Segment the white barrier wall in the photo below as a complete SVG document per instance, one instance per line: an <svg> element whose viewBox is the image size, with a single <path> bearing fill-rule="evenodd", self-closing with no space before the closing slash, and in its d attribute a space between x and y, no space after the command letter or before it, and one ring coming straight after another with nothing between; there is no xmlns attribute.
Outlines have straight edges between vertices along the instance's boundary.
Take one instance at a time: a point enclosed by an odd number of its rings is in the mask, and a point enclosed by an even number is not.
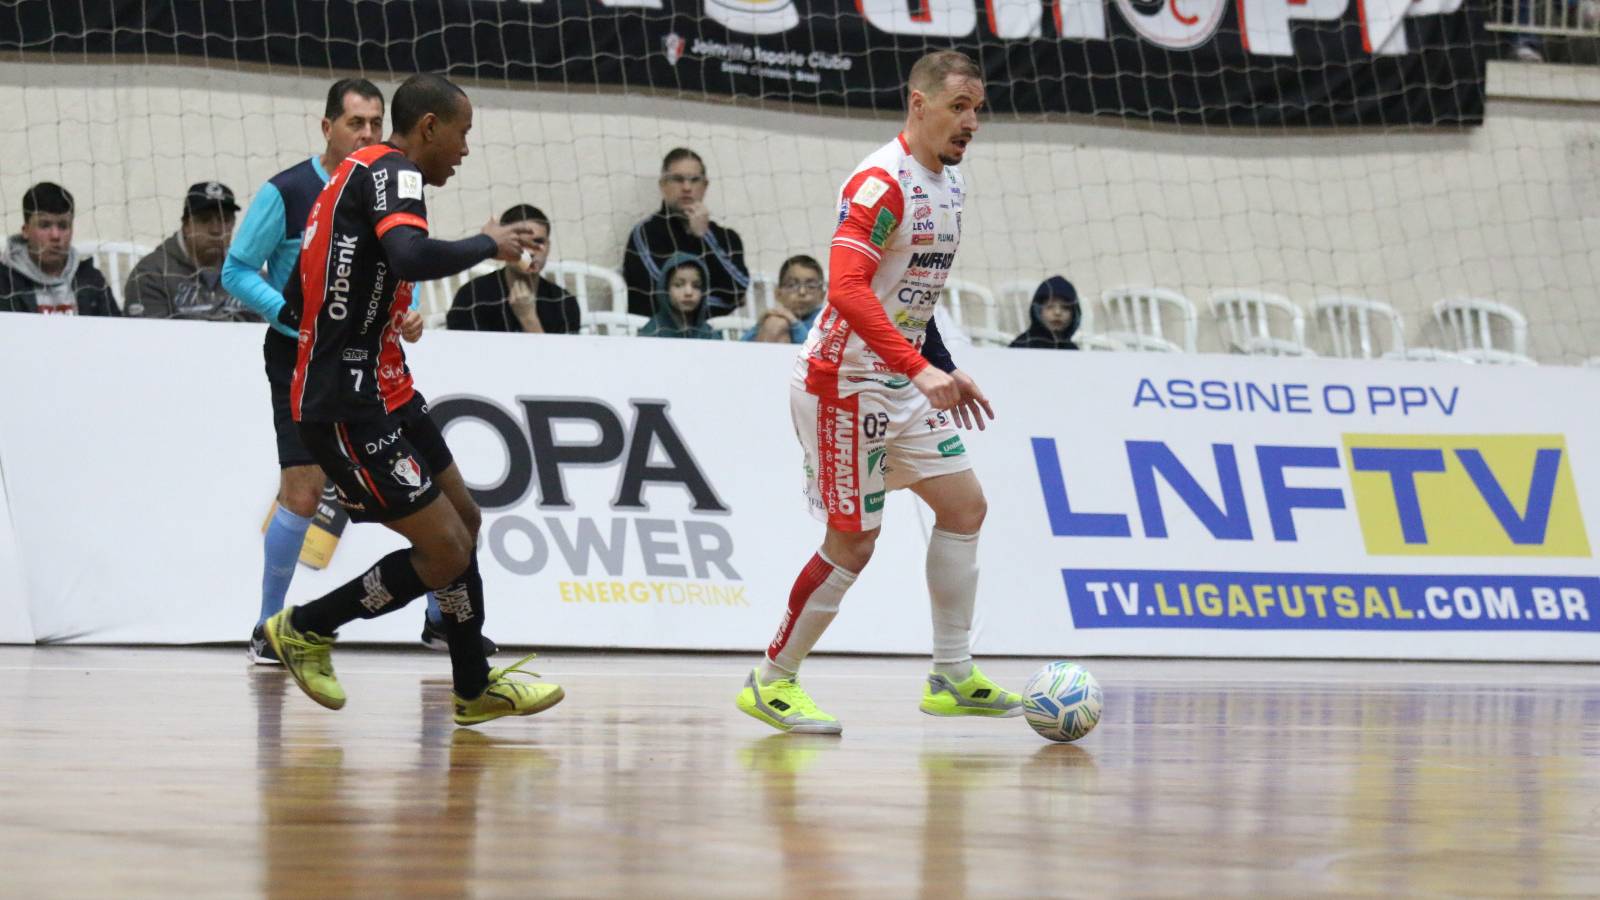
<svg viewBox="0 0 1600 900"><path fill-rule="evenodd" d="M6 496L3 458L0 458L0 643L33 643L34 635L28 611L28 595L25 588L15 544L10 512Z"/></svg>
<svg viewBox="0 0 1600 900"><path fill-rule="evenodd" d="M1600 374L1569 368L1502 369L1414 364L967 349L960 360L993 397L1000 420L966 440L989 497L976 644L980 653L1301 656L1587 660L1600 659L1600 577L1582 511L1600 509L1593 407ZM800 494L800 456L786 412L791 348L737 344L429 332L411 351L414 366L469 483L483 492L482 566L489 597L488 631L504 644L760 650L777 627L793 577L821 538ZM257 327L5 315L0 317L0 367L15 389L0 396L0 451L33 634L38 640L169 643L244 639L257 609L261 526L277 477ZM924 653L930 639L922 559L928 520L912 496L893 494L876 558L850 595L821 649ZM299 570L290 601L308 599L357 574L401 540L376 525L351 526L327 572ZM423 607L347 627L345 639L413 641Z"/></svg>

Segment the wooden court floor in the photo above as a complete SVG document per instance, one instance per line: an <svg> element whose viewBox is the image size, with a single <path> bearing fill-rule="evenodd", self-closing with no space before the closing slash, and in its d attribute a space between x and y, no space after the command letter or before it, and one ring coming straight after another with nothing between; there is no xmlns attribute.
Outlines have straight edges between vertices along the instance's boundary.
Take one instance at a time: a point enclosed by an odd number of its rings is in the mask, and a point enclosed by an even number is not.
<svg viewBox="0 0 1600 900"><path fill-rule="evenodd" d="M340 713L314 706L277 670L247 667L238 649L0 648L0 894L9 897L663 897L1600 896L1600 692L1594 667L1418 664L1087 661L1106 689L1106 719L1080 746L1048 745L1019 720L935 720L917 712L921 661L818 656L804 673L814 695L846 723L842 739L778 735L731 706L749 661L746 657L551 653L540 670L567 689L567 701L544 715L458 730L449 720L446 657L422 651L342 649L335 657L352 700ZM990 675L1018 687L1039 661L997 659L985 663Z"/></svg>

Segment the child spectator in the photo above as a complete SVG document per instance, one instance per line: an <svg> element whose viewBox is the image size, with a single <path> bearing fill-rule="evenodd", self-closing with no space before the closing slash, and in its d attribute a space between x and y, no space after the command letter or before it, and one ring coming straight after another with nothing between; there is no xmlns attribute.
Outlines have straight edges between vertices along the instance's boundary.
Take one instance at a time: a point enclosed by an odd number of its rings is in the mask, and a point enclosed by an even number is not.
<svg viewBox="0 0 1600 900"><path fill-rule="evenodd" d="M717 339L720 335L706 324L709 308L706 298L707 275L702 264L692 256L682 254L671 257L662 267L661 277L653 296L654 317L639 332L640 336L703 339Z"/></svg>
<svg viewBox="0 0 1600 900"><path fill-rule="evenodd" d="M1048 349L1079 350L1073 339L1082 318L1077 292L1071 282L1060 276L1051 276L1039 285L1034 294L1030 308L1031 327L1011 342L1010 347Z"/></svg>
<svg viewBox="0 0 1600 900"><path fill-rule="evenodd" d="M779 282L775 295L777 305L765 311L757 324L744 333L741 340L780 343L803 344L817 316L825 304L826 294L826 281L821 265L812 257L805 255L795 255L786 260L779 271Z"/></svg>

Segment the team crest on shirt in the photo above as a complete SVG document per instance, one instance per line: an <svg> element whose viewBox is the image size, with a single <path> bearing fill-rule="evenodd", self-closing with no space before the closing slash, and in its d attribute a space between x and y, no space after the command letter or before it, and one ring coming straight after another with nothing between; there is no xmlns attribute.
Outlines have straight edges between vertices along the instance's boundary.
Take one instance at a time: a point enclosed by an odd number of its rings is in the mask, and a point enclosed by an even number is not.
<svg viewBox="0 0 1600 900"><path fill-rule="evenodd" d="M417 488L422 485L422 476L420 468L414 457L408 455L400 458L395 462L392 473L398 482L408 487Z"/></svg>
<svg viewBox="0 0 1600 900"><path fill-rule="evenodd" d="M397 194L399 198L421 200L423 183L421 172L402 170L399 174Z"/></svg>

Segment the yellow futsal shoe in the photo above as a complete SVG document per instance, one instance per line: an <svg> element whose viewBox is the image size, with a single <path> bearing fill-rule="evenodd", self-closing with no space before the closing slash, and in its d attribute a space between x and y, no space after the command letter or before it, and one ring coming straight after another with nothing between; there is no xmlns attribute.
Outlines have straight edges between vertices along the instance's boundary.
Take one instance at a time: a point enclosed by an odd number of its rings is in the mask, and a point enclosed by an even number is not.
<svg viewBox="0 0 1600 900"><path fill-rule="evenodd" d="M925 683L920 709L927 714L937 716L965 716L1014 717L1022 714L1023 699L1019 694L1006 691L988 678L974 665L968 677L960 682L953 682L946 676L930 672Z"/></svg>
<svg viewBox="0 0 1600 900"><path fill-rule="evenodd" d="M346 694L334 672L331 657L334 638L296 630L291 621L292 607L288 607L269 618L264 625L265 636L271 648L298 685L310 698L324 707L337 710L346 704Z"/></svg>
<svg viewBox="0 0 1600 900"><path fill-rule="evenodd" d="M761 684L756 672L753 668L736 700L737 707L743 712L781 731L796 733L837 735L842 733L842 726L836 718L820 710L795 679L781 679L768 684Z"/></svg>
<svg viewBox="0 0 1600 900"><path fill-rule="evenodd" d="M488 676L489 682L482 694L469 700L452 693L455 723L463 726L479 724L504 716L527 716L541 712L559 703L564 697L564 691L559 685L512 679L514 673L538 678L540 674L520 668L523 664L535 658L537 654L530 654L509 666L491 669Z"/></svg>

